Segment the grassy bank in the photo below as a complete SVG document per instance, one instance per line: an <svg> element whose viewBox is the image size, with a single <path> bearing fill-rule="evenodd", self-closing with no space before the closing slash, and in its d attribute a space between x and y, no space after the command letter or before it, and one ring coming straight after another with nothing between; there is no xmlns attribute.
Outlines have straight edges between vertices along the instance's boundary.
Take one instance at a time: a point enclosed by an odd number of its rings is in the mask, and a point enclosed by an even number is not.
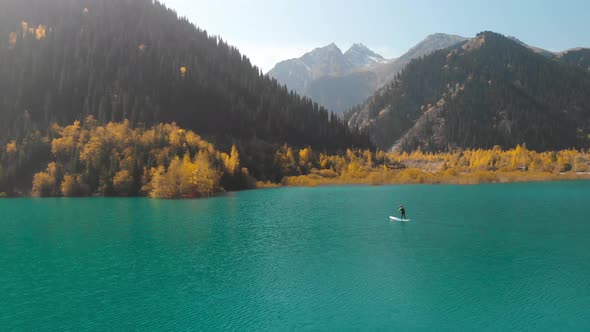
<svg viewBox="0 0 590 332"><path fill-rule="evenodd" d="M307 175L288 177L283 180L282 185L289 186L304 186L309 187L313 186L332 185L362 184L371 185L412 184L466 184L529 182L572 180L582 179L590 180L590 174L584 173L561 173L557 174L548 172L529 172L513 171L509 172L489 171L477 171L472 173L438 172L433 173L419 169L412 168L399 171L377 171L367 172L365 177L353 177L345 175L327 175L320 172ZM269 187L265 183L262 187Z"/></svg>
<svg viewBox="0 0 590 332"><path fill-rule="evenodd" d="M574 150L539 152L528 150L522 146L507 150L496 147L494 149L462 150L446 153L425 153L418 151L411 153L388 153L380 152L376 154L366 151L348 151L345 156L332 156L322 155L307 163L307 173L284 177L280 184L290 186L308 186L354 184L382 185L388 184L466 184L523 182L590 179L590 156L587 152ZM310 153L305 152L301 159Z"/></svg>

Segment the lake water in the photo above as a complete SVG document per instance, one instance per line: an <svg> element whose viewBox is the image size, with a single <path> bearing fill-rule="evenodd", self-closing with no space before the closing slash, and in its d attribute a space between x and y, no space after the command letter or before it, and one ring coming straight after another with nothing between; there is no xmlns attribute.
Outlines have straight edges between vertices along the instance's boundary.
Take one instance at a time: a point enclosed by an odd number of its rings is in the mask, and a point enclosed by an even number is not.
<svg viewBox="0 0 590 332"><path fill-rule="evenodd" d="M257 330L552 330L590 330L590 182L543 183L465 186L420 186L285 188L234 193L207 200L173 201L141 199L28 199L0 200L0 330ZM389 222L388 217L403 202L411 223Z"/></svg>

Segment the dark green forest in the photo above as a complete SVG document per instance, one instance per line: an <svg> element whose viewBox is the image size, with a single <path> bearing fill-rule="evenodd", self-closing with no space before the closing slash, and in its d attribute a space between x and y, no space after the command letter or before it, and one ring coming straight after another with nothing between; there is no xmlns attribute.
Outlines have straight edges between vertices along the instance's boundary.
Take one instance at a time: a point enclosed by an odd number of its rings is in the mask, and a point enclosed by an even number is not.
<svg viewBox="0 0 590 332"><path fill-rule="evenodd" d="M346 114L347 119L353 124L367 128L379 148L388 149L395 144L403 150L413 150L419 148L429 151L451 150L455 148L491 148L497 145L507 149L521 144L538 151L557 150L569 148L588 148L590 141L590 75L580 63L580 57L550 59L538 54L510 39L492 32L482 32L474 39L450 49L442 50L411 62L396 79L362 105Z"/></svg>
<svg viewBox="0 0 590 332"><path fill-rule="evenodd" d="M573 65L578 66L582 69L586 70L590 73L590 49L577 49L571 50L566 52L560 56L560 60L566 63Z"/></svg>
<svg viewBox="0 0 590 332"><path fill-rule="evenodd" d="M228 151L236 143L242 155L242 162L257 178L265 179L277 146L287 143L293 146L311 146L316 149L334 152L350 147L366 148L371 146L368 136L348 127L343 121L309 99L298 96L265 75L237 50L218 37L210 35L159 2L150 0L4 0L0 13L0 147L0 190L9 192L21 184L30 185L31 174L42 169L49 157L52 124L67 125L92 115L100 125L127 120L133 127L144 128L161 123L176 123L183 128L195 131L220 149ZM9 155L7 145L13 141L18 145L18 151Z"/></svg>

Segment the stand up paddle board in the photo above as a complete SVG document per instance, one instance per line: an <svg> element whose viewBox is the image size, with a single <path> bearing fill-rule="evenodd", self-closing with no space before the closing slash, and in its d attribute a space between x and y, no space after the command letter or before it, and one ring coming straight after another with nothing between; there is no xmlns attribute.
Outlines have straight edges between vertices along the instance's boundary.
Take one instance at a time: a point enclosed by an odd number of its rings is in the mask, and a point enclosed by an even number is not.
<svg viewBox="0 0 590 332"><path fill-rule="evenodd" d="M392 216L388 217L392 220L396 221L400 221L404 222L412 220L410 219L403 219L396 217Z"/></svg>

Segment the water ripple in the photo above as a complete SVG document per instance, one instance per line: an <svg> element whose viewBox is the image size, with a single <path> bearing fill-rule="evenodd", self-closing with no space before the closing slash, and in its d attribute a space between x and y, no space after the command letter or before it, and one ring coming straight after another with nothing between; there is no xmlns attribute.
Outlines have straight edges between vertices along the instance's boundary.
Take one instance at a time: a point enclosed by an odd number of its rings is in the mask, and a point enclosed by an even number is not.
<svg viewBox="0 0 590 332"><path fill-rule="evenodd" d="M1 201L0 234L0 288L0 330L409 330L585 330L590 328L590 252L586 243L590 228L587 222L588 182L469 186L424 186L285 188L236 193L208 200L186 201L157 201L142 199L21 200ZM411 223L389 222L388 217L399 203L405 203ZM548 205L569 207L558 220L545 212Z"/></svg>

